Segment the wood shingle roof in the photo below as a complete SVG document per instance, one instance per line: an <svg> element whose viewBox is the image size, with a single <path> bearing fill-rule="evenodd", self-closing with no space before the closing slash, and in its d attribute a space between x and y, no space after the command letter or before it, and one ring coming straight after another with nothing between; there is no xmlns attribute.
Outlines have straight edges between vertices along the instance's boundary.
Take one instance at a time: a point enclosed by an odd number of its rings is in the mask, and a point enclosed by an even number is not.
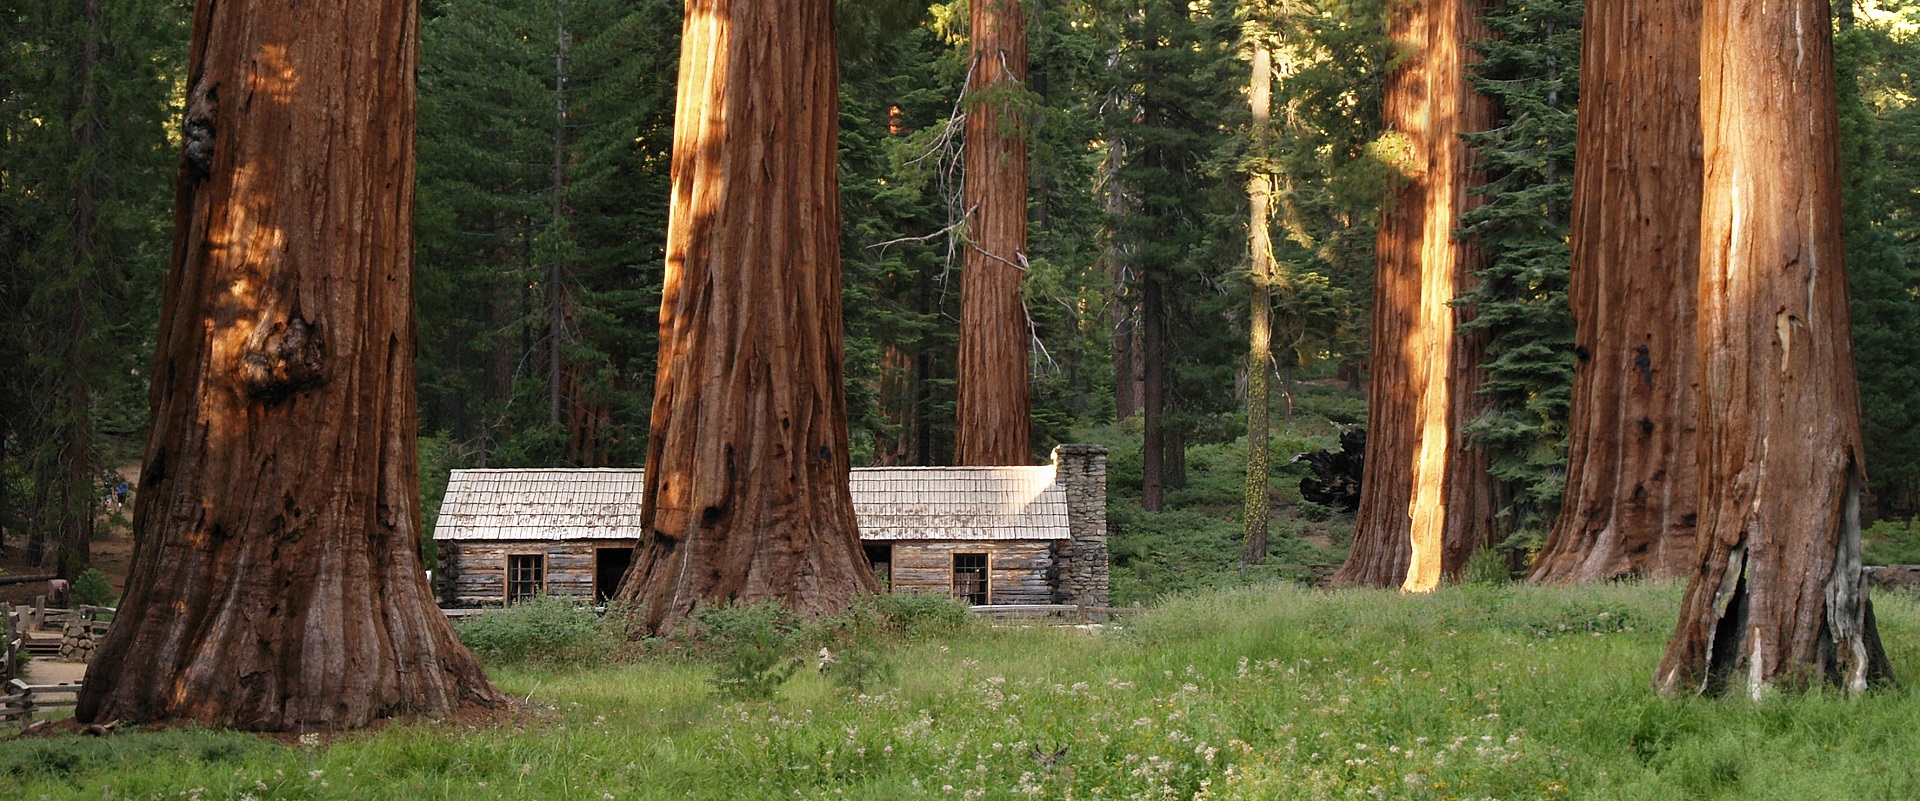
<svg viewBox="0 0 1920 801"><path fill-rule="evenodd" d="M852 471L850 489L863 540L1028 540L1069 538L1066 494L1049 466L1025 467L912 467L860 468ZM638 539L643 473L641 469L475 469L453 471L436 523L435 540L531 540Z"/></svg>

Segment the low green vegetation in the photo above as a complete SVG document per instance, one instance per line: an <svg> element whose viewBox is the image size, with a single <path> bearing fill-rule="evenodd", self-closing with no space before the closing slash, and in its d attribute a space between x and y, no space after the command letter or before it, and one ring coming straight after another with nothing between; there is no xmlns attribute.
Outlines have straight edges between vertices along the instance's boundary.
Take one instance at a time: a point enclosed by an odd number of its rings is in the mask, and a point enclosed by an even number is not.
<svg viewBox="0 0 1920 801"><path fill-rule="evenodd" d="M71 586L70 605L87 605L108 607L114 606L118 599L105 575L98 568L88 567L77 576Z"/></svg>
<svg viewBox="0 0 1920 801"><path fill-rule="evenodd" d="M1863 534L1863 561L1870 565L1897 565L1920 564L1920 520L1881 520L1872 525Z"/></svg>
<svg viewBox="0 0 1920 801"><path fill-rule="evenodd" d="M1277 584L1183 594L1108 628L993 627L955 617L950 606L912 599L904 612L870 605L847 620L792 629L814 637L781 652L803 660L766 700L728 700L715 685L727 651L659 648L637 662L494 664L494 680L536 711L515 723L406 723L344 737L274 739L190 731L0 741L0 783L26 799L625 799L934 798L1483 799L1908 799L1920 796L1920 765L1903 758L1920 728L1920 701L1907 689L1850 699L1819 691L1764 700L1664 700L1647 688L1680 595L1677 586L1623 584L1565 590L1476 583L1418 598L1377 591L1318 591ZM1895 668L1910 682L1920 677L1920 607L1911 596L1881 595L1876 608ZM843 659L851 631L860 631L878 664L859 688L835 678L814 648Z"/></svg>
<svg viewBox="0 0 1920 801"><path fill-rule="evenodd" d="M602 663L614 655L619 615L606 620L591 610L553 596L540 596L497 610L455 620L454 627L461 640L480 658L490 665L583 666Z"/></svg>
<svg viewBox="0 0 1920 801"><path fill-rule="evenodd" d="M1270 542L1266 565L1241 571L1247 446L1245 437L1187 447L1184 482L1168 488L1163 509L1149 512L1141 507L1142 441L1139 417L1120 424L1077 429L1073 440L1108 447L1111 600L1119 606L1149 602L1168 593L1254 585L1280 580L1306 580L1313 576L1307 566L1340 564L1353 537L1353 514L1303 500L1298 486L1312 472L1308 463L1291 461L1299 453L1339 448L1340 426L1365 423L1365 399L1361 394L1324 382L1296 384L1290 422L1285 399L1275 399L1269 468ZM1224 429L1245 430L1238 417L1228 417Z"/></svg>

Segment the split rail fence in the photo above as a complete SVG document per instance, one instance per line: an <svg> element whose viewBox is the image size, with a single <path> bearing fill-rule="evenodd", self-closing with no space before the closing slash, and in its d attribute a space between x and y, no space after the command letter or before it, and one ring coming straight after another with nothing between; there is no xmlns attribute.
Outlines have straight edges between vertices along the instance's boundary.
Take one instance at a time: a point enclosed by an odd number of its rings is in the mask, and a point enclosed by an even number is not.
<svg viewBox="0 0 1920 801"><path fill-rule="evenodd" d="M51 710L74 707L81 684L30 684L17 674L23 656L49 658L72 654L63 653L63 649L71 649L74 642L84 643L88 652L110 623L114 609L85 605L75 609L48 608L42 596L29 606L16 606L0 601L0 681L0 724L15 723L23 730L32 727L36 714L43 717Z"/></svg>

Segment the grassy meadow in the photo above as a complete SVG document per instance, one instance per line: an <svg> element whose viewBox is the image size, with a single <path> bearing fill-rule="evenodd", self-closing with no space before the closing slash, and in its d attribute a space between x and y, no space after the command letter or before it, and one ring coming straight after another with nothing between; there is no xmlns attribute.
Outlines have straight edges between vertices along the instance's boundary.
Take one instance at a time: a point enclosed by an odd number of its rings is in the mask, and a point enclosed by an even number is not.
<svg viewBox="0 0 1920 801"><path fill-rule="evenodd" d="M495 681L539 710L517 725L396 724L368 733L287 742L242 734L184 731L0 741L0 797L32 799L875 799L1366 799L1913 799L1920 791L1920 702L1905 688L1848 700L1825 692L1745 700L1662 700L1647 688L1678 597L1678 587L1629 584L1573 589L1462 585L1422 598L1372 591L1319 591L1280 585L1185 594L1110 629L962 625L939 632L896 634L880 650L885 665L859 693L803 667L770 701L727 701L714 694L712 661L680 656L573 666L498 665ZM1876 609L1898 672L1920 681L1920 608L1911 597L1881 597Z"/></svg>

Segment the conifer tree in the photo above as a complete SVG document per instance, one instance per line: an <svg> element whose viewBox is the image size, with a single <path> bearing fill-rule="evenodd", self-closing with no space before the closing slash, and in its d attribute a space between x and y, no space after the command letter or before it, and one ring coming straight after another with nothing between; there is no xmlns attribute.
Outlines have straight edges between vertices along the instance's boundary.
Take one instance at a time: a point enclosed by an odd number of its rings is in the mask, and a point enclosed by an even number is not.
<svg viewBox="0 0 1920 801"><path fill-rule="evenodd" d="M1883 517L1911 517L1920 510L1920 403L1920 360L1913 359L1913 344L1920 339L1920 260L1910 255L1910 244L1920 238L1913 187L1920 186L1920 172L1915 168L1916 137L1920 137L1920 108L1905 99L1912 90L1909 64L1920 58L1920 38L1898 17L1855 18L1849 13L1840 17L1835 44L1843 178L1843 206L1854 342L1862 400L1863 445L1869 466L1870 513ZM1835 12L1850 12L1850 5L1841 3Z"/></svg>
<svg viewBox="0 0 1920 801"><path fill-rule="evenodd" d="M29 561L70 579L85 567L108 466L109 438L138 434L144 418L145 362L134 343L148 342L165 251L166 170L173 154L167 144L170 84L179 79L178 38L184 30L184 16L169 3L92 0L35 0L14 5L0 20L12 44L0 58L0 72L11 79L0 96L0 144L7 156L0 178L0 346L11 359L0 371L0 409L9 430L0 436L0 533L19 531Z"/></svg>
<svg viewBox="0 0 1920 801"><path fill-rule="evenodd" d="M807 617L838 613L858 594L878 589L861 549L848 486L850 462L842 336L837 132L840 115L832 1L812 0L778 5L752 0L697 0L686 7L675 121L672 200L660 326L660 350L641 518L642 547L618 597L644 607L650 631L672 631L697 609L730 603L778 602Z"/></svg>
<svg viewBox="0 0 1920 801"><path fill-rule="evenodd" d="M1582 54L1582 103L1572 215L1572 266L1569 295L1577 324L1568 472L1562 509L1531 574L1536 582L1592 581L1633 574L1661 577L1684 575L1689 568L1699 502L1696 466L1699 366L1694 327L1700 214L1699 109L1700 6L1694 2L1594 1L1587 7Z"/></svg>
<svg viewBox="0 0 1920 801"><path fill-rule="evenodd" d="M1483 19L1493 35L1475 45L1486 59L1474 67L1473 85L1504 111L1504 122L1488 131L1466 135L1481 157L1488 182L1479 190L1486 202L1462 216L1462 230L1476 237L1488 254L1478 285L1458 302L1475 313L1462 328L1486 333L1484 364L1487 377L1479 392L1489 401L1485 413L1464 427L1469 440L1489 450L1490 472L1507 486L1508 505L1502 511L1507 547L1520 551L1537 550L1559 507L1564 475L1567 419L1573 370L1573 319L1567 306L1569 212L1572 199L1582 3L1577 0L1518 0L1489 6Z"/></svg>
<svg viewBox="0 0 1920 801"><path fill-rule="evenodd" d="M1478 0L1424 0L1398 8L1390 19L1389 34L1411 54L1389 79L1385 107L1387 125L1402 134L1404 181L1385 210L1381 228L1375 294L1367 461L1354 546L1335 581L1429 592L1445 573L1458 573L1472 551L1494 539L1497 500L1483 450L1467 444L1460 428L1479 414L1480 352L1485 343L1479 334L1459 335L1453 301L1471 288L1482 257L1475 242L1455 238L1460 214L1479 203L1467 190L1478 181L1471 152L1459 135L1491 126L1492 105L1468 85L1465 70L1473 55L1469 44L1483 37Z"/></svg>
<svg viewBox="0 0 1920 801"><path fill-rule="evenodd" d="M408 0L360 0L315 6L279 0L198 3L193 19L186 118L176 183L174 246L154 364L152 422L136 506L134 567L115 623L100 646L75 710L79 721L177 721L269 731L353 728L397 714L447 715L464 706L505 704L434 604L417 551L420 527L413 369L412 247L417 9Z"/></svg>
<svg viewBox="0 0 1920 801"><path fill-rule="evenodd" d="M1245 24L1247 44L1250 49L1248 90L1251 146L1247 179L1249 203L1248 232L1249 285L1250 289L1247 408L1248 456L1244 497L1244 544L1242 566L1263 563L1268 549L1270 396L1268 378L1273 364L1270 319L1274 269L1270 227L1273 181L1268 163L1272 105L1273 48L1262 20L1250 19Z"/></svg>
<svg viewBox="0 0 1920 801"><path fill-rule="evenodd" d="M965 264L963 268L955 463L966 465L1014 465L1031 463L1027 319L1020 287L1029 263L1027 256L1028 125L1026 11L1019 0L972 0L969 33L969 73L965 154Z"/></svg>
<svg viewBox="0 0 1920 801"><path fill-rule="evenodd" d="M1831 29L1824 0L1803 0L1761 10L1733 0L1706 0L1702 21L1700 118L1704 149L1699 284L1701 541L1691 553L1692 577L1653 684L1665 695L1734 692L1760 701L1773 688L1828 684L1853 694L1892 679L1860 570L1861 504L1865 482L1844 259L1838 125Z"/></svg>
<svg viewBox="0 0 1920 801"><path fill-rule="evenodd" d="M450 0L423 23L420 246L423 329L421 390L427 430L448 433L465 463L604 466L639 463L644 453L665 220L665 197L678 6L661 0L625 4L598 0L470 2ZM555 388L560 389L558 423L552 417ZM555 39L563 11L566 36Z"/></svg>

